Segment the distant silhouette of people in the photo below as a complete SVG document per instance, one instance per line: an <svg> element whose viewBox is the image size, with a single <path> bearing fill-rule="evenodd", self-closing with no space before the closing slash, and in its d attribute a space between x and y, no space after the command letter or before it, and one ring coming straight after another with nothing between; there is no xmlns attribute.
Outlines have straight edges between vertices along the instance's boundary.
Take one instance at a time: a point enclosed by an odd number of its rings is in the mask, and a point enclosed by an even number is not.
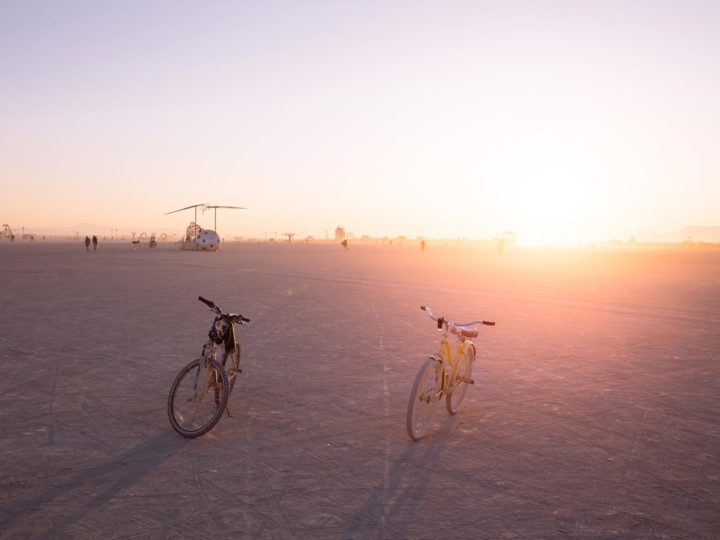
<svg viewBox="0 0 720 540"><path fill-rule="evenodd" d="M86 236L84 242L86 249L86 251L90 252L89 251L89 247L91 243L90 237Z"/></svg>
<svg viewBox="0 0 720 540"><path fill-rule="evenodd" d="M424 251L426 245L424 240L421 240L420 245L421 250Z"/></svg>
<svg viewBox="0 0 720 540"><path fill-rule="evenodd" d="M345 240L342 240L341 245L344 249L345 250L349 250L348 243L347 239L343 239Z"/></svg>
<svg viewBox="0 0 720 540"><path fill-rule="evenodd" d="M96 235L93 235L92 240L93 249L95 252L96 248L97 250L98 240Z"/></svg>
<svg viewBox="0 0 720 540"><path fill-rule="evenodd" d="M505 242L504 239L500 239L497 244L497 249L499 254L502 254L504 250L505 246Z"/></svg>

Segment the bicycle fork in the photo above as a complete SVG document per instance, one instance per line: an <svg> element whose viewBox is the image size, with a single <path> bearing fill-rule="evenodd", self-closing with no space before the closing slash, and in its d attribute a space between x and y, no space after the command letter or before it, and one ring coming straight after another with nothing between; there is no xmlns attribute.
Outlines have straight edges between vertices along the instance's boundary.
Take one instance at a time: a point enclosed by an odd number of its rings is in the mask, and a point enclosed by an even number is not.
<svg viewBox="0 0 720 540"><path fill-rule="evenodd" d="M209 388L211 383L210 364L210 357L206 355L202 357L199 363L193 385L193 395L186 401L193 402L197 402L201 401Z"/></svg>

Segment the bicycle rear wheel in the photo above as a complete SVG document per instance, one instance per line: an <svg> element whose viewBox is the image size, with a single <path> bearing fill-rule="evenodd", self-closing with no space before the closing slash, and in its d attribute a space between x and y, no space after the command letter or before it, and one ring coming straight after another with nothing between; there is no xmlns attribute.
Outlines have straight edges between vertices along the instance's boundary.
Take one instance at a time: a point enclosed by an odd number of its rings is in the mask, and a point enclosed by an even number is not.
<svg viewBox="0 0 720 540"><path fill-rule="evenodd" d="M449 392L446 397L446 408L450 414L456 414L465 396L472 373L472 367L474 362L475 352L474 347L470 347L465 355L461 356L459 360L460 362L456 373L455 380L450 382L449 387Z"/></svg>
<svg viewBox="0 0 720 540"><path fill-rule="evenodd" d="M168 399L168 414L171 425L182 437L191 438L200 436L206 433L215 426L220 419L226 407L230 391L227 375L219 362L211 359L207 368L203 368L203 359L196 359L181 370L172 385Z"/></svg>
<svg viewBox="0 0 720 540"><path fill-rule="evenodd" d="M230 353L224 361L223 364L228 380L230 392L233 390L237 377L240 373L240 344L236 343L234 351Z"/></svg>
<svg viewBox="0 0 720 540"><path fill-rule="evenodd" d="M428 358L420 369L418 373L409 397L406 422L407 431L412 440L419 440L429 429L438 400L437 395L442 385L441 374L436 361L432 358Z"/></svg>

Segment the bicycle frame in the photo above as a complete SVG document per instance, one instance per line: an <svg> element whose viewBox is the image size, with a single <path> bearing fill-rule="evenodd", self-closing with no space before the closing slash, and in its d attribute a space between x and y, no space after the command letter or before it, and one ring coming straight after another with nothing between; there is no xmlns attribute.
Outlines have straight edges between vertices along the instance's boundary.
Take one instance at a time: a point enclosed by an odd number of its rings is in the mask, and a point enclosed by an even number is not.
<svg viewBox="0 0 720 540"><path fill-rule="evenodd" d="M458 360L461 354L467 356L470 349L474 351L475 347L473 342L469 339L459 334L454 352L453 352L448 335L448 327L447 322L443 323L443 332L438 353L432 357L438 364L437 369L442 369L441 378L441 387L435 397L438 399L449 392L450 389L448 381L454 380L460 363ZM450 373L445 368L446 364L450 366Z"/></svg>
<svg viewBox="0 0 720 540"><path fill-rule="evenodd" d="M441 386L437 391L435 398L439 398L451 391L449 380L454 381L460 364L457 360L462 355L468 356L471 347L473 354L469 357L474 359L475 345L469 338L478 336L477 330L472 328L476 323L491 326L495 325L494 321L478 320L460 324L448 320L441 316L437 318L427 306L421 306L421 310L425 312L433 320L437 322L437 328L442 331L439 352L431 357L436 363L436 370L441 368ZM448 331L452 332L458 339L454 354L448 339ZM450 366L450 374L445 368L446 364ZM471 383L473 381L463 381Z"/></svg>
<svg viewBox="0 0 720 540"><path fill-rule="evenodd" d="M199 399L201 402L211 383L216 383L219 381L211 381L209 376L211 361L218 360L218 345L215 340L209 337L207 342L203 345L201 357L203 361L198 370L193 386L194 394L193 399ZM211 332L220 325L228 325L224 330L224 337L222 345L224 345L224 352L221 363L227 372L227 361L231 354L236 351L240 352L240 345L236 338L235 327L235 323L230 320L226 320L221 317L216 317L211 328ZM237 365L232 366L235 370L234 376L241 371L239 365L239 353Z"/></svg>
<svg viewBox="0 0 720 540"><path fill-rule="evenodd" d="M231 321L224 321L227 325L227 329L224 333L223 343L224 347L223 364L227 359L229 355L240 348L240 345L236 338L235 324ZM203 345L202 354L203 358L208 357L217 361L217 350L218 344L210 337L207 342ZM216 317L214 321L212 330L217 327L218 323L223 324L223 319L220 317Z"/></svg>

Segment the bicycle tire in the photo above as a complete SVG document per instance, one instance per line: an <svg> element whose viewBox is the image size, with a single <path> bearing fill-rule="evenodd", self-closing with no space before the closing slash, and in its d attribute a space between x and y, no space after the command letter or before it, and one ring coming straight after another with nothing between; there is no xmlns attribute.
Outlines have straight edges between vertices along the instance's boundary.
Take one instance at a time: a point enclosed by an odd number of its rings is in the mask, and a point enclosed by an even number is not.
<svg viewBox="0 0 720 540"><path fill-rule="evenodd" d="M186 438L194 438L203 435L209 431L217 424L226 408L229 397L230 391L227 375L221 364L215 360L210 360L209 375L215 382L208 381L205 391L199 395L194 391L195 379L201 375L200 363L203 359L196 359L191 362L180 371L172 384L168 398L168 414L170 422L175 431Z"/></svg>
<svg viewBox="0 0 720 540"><path fill-rule="evenodd" d="M418 372L409 397L406 420L406 426L409 437L416 441L423 437L427 432L431 424L438 400L436 394L439 390L442 382L438 380L439 371L435 360L431 357L426 360Z"/></svg>
<svg viewBox="0 0 720 540"><path fill-rule="evenodd" d="M467 353L462 355L455 377L455 381L451 381L449 391L446 397L446 408L450 414L456 414L465 396L472 374L472 370L475 354L475 348L472 346L467 349Z"/></svg>

